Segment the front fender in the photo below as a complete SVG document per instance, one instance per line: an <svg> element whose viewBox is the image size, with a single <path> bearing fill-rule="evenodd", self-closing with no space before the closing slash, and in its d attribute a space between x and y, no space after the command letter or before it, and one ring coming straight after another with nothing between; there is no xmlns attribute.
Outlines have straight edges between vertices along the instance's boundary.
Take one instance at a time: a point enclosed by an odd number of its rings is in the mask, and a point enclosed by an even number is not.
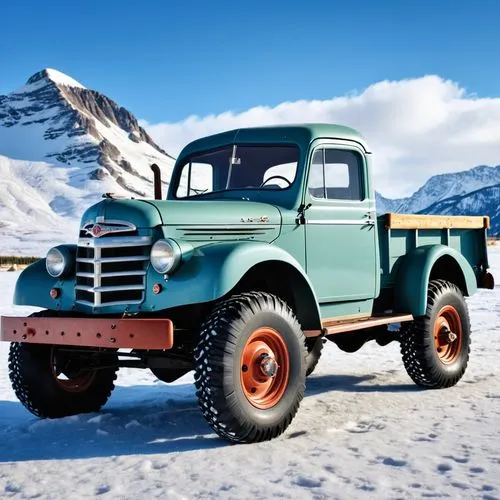
<svg viewBox="0 0 500 500"><path fill-rule="evenodd" d="M75 284L74 277L66 279L60 279L51 277L46 270L46 259L44 258L35 262L26 268L20 275L15 285L14 298L14 304L34 306L55 310L69 310L72 308L75 294L74 290ZM60 296L55 300L50 297L50 290L58 287L61 291Z"/></svg>
<svg viewBox="0 0 500 500"><path fill-rule="evenodd" d="M444 245L424 245L413 250L404 257L397 274L395 290L395 305L397 311L408 312L416 316L424 316L427 306L427 293L431 273L436 261L445 256L449 256L456 262L462 275L456 277L456 283L463 283L465 295L469 296L477 292L477 282L475 274L471 266L464 256L454 249Z"/></svg>
<svg viewBox="0 0 500 500"><path fill-rule="evenodd" d="M245 274L258 264L272 261L283 262L294 268L301 278L297 293L307 298L304 308L308 309L308 316L315 318L310 322L319 321L320 314L313 288L301 265L283 249L266 243L242 241L242 242L216 242L191 249L189 257L172 276L165 279L163 275L157 273L151 265L148 266L144 301L140 304L132 304L126 307L127 313L154 312L180 306L210 302L221 298L233 289ZM46 272L45 259L41 259L22 271L15 288L14 303L18 305L29 305L53 310L70 311L98 314L122 314L124 306L106 306L95 308L75 304L75 276L62 279L53 278ZM60 288L61 294L55 301L50 296L50 288ZM153 291L153 286L156 282L162 285L162 291L156 295Z"/></svg>
<svg viewBox="0 0 500 500"><path fill-rule="evenodd" d="M261 242L234 242L214 243L199 247L194 249L189 261L184 263L164 284L165 291L155 296L148 289L147 302L151 300L155 310L179 306L213 301L218 299L230 292L247 272L255 266L264 262L275 261L283 262L293 267L304 279L311 291L319 318L319 311L311 283L301 266L291 255L281 248ZM148 283L154 283L163 278L150 267L148 277Z"/></svg>

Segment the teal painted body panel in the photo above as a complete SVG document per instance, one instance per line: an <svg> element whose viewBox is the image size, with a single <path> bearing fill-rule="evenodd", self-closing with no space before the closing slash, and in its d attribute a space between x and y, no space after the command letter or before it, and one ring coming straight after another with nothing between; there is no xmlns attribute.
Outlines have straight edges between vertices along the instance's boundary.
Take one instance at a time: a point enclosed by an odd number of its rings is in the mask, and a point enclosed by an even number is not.
<svg viewBox="0 0 500 500"><path fill-rule="evenodd" d="M381 284L382 288L391 288L395 286L400 272L400 267L406 256L416 249L423 246L431 246L446 247L451 251L450 255L454 256L459 255L464 259L472 269L477 282L488 266L486 233L486 229L442 229L438 230L432 229L421 230L411 229L386 229L385 224L385 217L378 217L378 232L380 252Z"/></svg>
<svg viewBox="0 0 500 500"><path fill-rule="evenodd" d="M54 310L70 311L106 315L122 313L154 312L179 306L208 302L218 299L235 287L243 275L256 265L268 262L278 262L285 263L295 270L302 278L305 284L311 291L312 301L307 305L319 319L319 310L312 286L300 263L284 250L274 245L250 241L234 241L205 244L192 249L188 259L168 280L154 270L152 266L148 266L146 280L145 300L140 304L133 304L126 306L102 306L97 308L85 307L75 302L75 278L60 280L51 277L45 270L45 259L41 259L24 270L16 284L14 301L18 305L34 305ZM50 289L55 287L62 291L57 301L50 298ZM154 294L151 287L156 283L162 284L161 294Z"/></svg>
<svg viewBox="0 0 500 500"><path fill-rule="evenodd" d="M307 264L306 269L321 303L362 301L376 297L379 291L378 272L377 232L374 224L369 224L375 213L374 195L369 176L369 168L367 158L361 147L338 140L326 139L316 139L311 148L309 165L313 156L317 150L335 150L355 152L359 158L360 191L361 195L359 200L330 199L316 199L307 189L305 195L305 204L310 206L305 214Z"/></svg>
<svg viewBox="0 0 500 500"><path fill-rule="evenodd" d="M395 304L396 310L404 312L409 312L416 316L424 316L427 305L427 289L433 267L440 258L448 256L455 260L458 264L463 275L465 286L465 294L470 296L477 291L477 283L476 276L471 266L464 256L452 248L444 245L423 245L409 252L403 259L399 267L395 287Z"/></svg>
<svg viewBox="0 0 500 500"><path fill-rule="evenodd" d="M363 148L365 152L370 152L365 140L357 130L346 126L333 124L312 123L308 124L277 125L258 127L253 127L231 130L198 139L185 146L178 157L178 163L186 157L196 152L215 149L225 145L238 143L243 144L281 143L292 142L301 145L307 145L312 141L319 138L338 139L349 141L357 144Z"/></svg>
<svg viewBox="0 0 500 500"><path fill-rule="evenodd" d="M116 200L106 199L89 208L82 216L82 226L88 222L95 222L100 219L111 220L119 220L131 222L138 228L152 228L162 224L161 214L152 201L146 200Z"/></svg>
<svg viewBox="0 0 500 500"><path fill-rule="evenodd" d="M282 249L276 246L257 242L220 242L197 247L193 252L192 258L165 282L165 293L150 298L155 302L157 310L181 305L212 301L228 293L239 281L244 274L256 265L266 262L282 262L289 265L301 274L306 283L310 286L310 282L300 265L292 256ZM162 277L156 273L155 279L158 280ZM194 282L196 286L188 286ZM151 276L155 272L150 270Z"/></svg>
<svg viewBox="0 0 500 500"><path fill-rule="evenodd" d="M46 270L45 258L37 261L22 271L16 283L14 294L14 304L21 305L28 305L55 310L63 310L67 311L74 310L74 305L75 291L74 293L75 281L74 276L64 279L59 279L51 277ZM53 300L50 296L50 290L53 288L58 288L62 291L59 299Z"/></svg>
<svg viewBox="0 0 500 500"><path fill-rule="evenodd" d="M230 131L197 140L186 146L179 156L166 200L104 200L88 209L82 217L82 224L109 221L124 221L135 226L135 237L150 238L144 254L149 258L149 246L160 238L173 238L182 249L183 260L179 268L168 277L158 274L146 260L143 297L134 303L86 304L76 300L77 278L73 275L63 279L51 278L46 271L44 258L27 268L21 275L16 286L15 303L78 313L101 315L151 313L185 305L212 302L231 292L246 273L263 263L270 263L290 272L309 328L320 328L320 318L372 314L381 291L394 291L394 308L417 315L425 312L426 290L434 264L445 256L457 264L467 295L475 292L477 279L487 267L485 230L387 230L383 218L375 219L374 189L371 177L371 155L363 138L353 129L336 125L314 124L290 126L260 127ZM299 148L299 158L295 180L288 189L243 189L209 194L206 198L176 200L174 192L183 162L195 153L233 145L257 144L261 145L292 144ZM307 187L313 154L318 148L348 151L360 157L360 187L362 194L359 199L317 199ZM48 295L53 286L61 289L61 295L55 301ZM151 289L156 282L162 285L162 292L155 295Z"/></svg>
<svg viewBox="0 0 500 500"><path fill-rule="evenodd" d="M369 299L365 300L360 300L345 302L332 302L320 304L320 310L321 318L326 319L332 319L340 317L345 318L351 317L354 319L361 316L370 316L373 310L374 303L374 299Z"/></svg>
<svg viewBox="0 0 500 500"><path fill-rule="evenodd" d="M208 241L249 240L271 242L277 238L280 232L281 224L281 214L278 208L270 204L254 202L243 200L227 200L223 201L213 200L192 200L190 201L154 201L155 205L163 216L164 234L169 237L195 243Z"/></svg>

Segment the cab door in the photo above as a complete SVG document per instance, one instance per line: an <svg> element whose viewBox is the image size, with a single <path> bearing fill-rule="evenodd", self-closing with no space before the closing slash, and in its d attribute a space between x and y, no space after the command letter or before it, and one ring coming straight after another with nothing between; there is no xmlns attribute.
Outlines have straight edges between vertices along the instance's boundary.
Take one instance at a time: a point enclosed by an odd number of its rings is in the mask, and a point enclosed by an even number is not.
<svg viewBox="0 0 500 500"><path fill-rule="evenodd" d="M376 234L374 201L370 198L365 157L358 149L340 145L324 144L315 148L312 154L309 169L308 185L305 194L305 206L310 205L304 214L306 238L306 263L307 273L314 287L320 303L363 300L374 298L376 286Z"/></svg>

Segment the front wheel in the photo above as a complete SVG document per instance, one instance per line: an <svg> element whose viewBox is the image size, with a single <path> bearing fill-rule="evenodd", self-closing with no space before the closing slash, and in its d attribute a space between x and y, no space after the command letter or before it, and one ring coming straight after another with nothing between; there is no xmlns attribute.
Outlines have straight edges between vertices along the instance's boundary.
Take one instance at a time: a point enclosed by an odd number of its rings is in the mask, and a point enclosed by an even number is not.
<svg viewBox="0 0 500 500"><path fill-rule="evenodd" d="M296 318L284 301L268 293L254 292L235 296L219 304L203 325L199 343L195 352L196 367L195 380L200 408L206 420L217 434L232 442L247 443L269 440L283 433L290 424L296 413L305 391L306 363L307 352L304 335Z"/></svg>
<svg viewBox="0 0 500 500"><path fill-rule="evenodd" d="M428 294L428 303L425 315L416 319L412 322L403 324L400 337L403 362L408 374L417 385L428 388L446 388L455 385L463 376L467 367L470 350L470 322L467 305L460 289L452 283L442 280L434 280L429 283Z"/></svg>
<svg viewBox="0 0 500 500"><path fill-rule="evenodd" d="M12 386L16 395L20 401L30 412L39 417L46 418L58 418L78 414L98 411L107 401L114 387L114 382L118 365L118 358L115 352L106 353L101 355L101 362L107 366L97 369L91 369L82 364L81 358L59 349L57 346L25 343L11 343L9 354L9 374Z"/></svg>

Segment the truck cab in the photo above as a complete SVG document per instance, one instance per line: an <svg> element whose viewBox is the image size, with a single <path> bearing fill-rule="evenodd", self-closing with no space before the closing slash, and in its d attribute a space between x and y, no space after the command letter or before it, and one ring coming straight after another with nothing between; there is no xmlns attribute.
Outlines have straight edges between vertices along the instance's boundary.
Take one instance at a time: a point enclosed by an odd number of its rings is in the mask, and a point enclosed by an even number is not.
<svg viewBox="0 0 500 500"><path fill-rule="evenodd" d="M370 151L364 138L352 128L331 124L297 124L232 130L193 141L182 150L175 164L166 199L162 195L158 169L155 165L155 199L115 199L110 195L84 212L76 242L56 246L19 276L13 302L43 308L31 317L2 317L1 340L11 342L9 361L13 388L21 402L35 415L51 418L99 410L111 395L117 370L123 366L149 369L161 380L168 383L193 370L201 412L210 426L223 438L233 442L255 442L273 438L284 432L295 416L304 394L306 377L313 372L327 339L346 352L353 352L372 339L380 345L399 341L407 374L421 387L444 388L457 384L465 373L470 347L470 322L465 298L480 288L492 288L494 280L488 269L486 238L490 220L486 217L449 217L391 214L376 215Z"/></svg>
<svg viewBox="0 0 500 500"><path fill-rule="evenodd" d="M240 226L235 235L241 241L258 241L262 234L270 234L270 228L278 219L269 216L275 211L279 219L279 233L271 242L292 256L309 280L323 317L371 315L374 299L378 296L380 287L377 233L375 225L375 198L371 178L370 153L366 143L356 131L347 127L317 124L306 126L285 126L263 127L227 132L196 141L182 151L173 175L167 200L199 201L200 211L207 207L207 213L214 214L206 202L211 200L224 201L233 200L238 202L239 211L230 204L220 205L221 209L229 216L226 220L227 226ZM248 201L267 204L254 206L257 211L241 201ZM244 233L249 230L261 232L252 236Z"/></svg>

